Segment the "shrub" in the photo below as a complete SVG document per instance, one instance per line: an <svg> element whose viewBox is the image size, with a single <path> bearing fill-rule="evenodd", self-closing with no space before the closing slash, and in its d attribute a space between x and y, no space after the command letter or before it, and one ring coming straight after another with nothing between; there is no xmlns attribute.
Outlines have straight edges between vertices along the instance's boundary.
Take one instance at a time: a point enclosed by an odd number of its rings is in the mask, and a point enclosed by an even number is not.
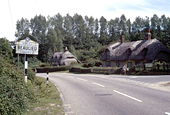
<svg viewBox="0 0 170 115"><path fill-rule="evenodd" d="M17 70L17 68L6 61L4 59L0 58L0 93L0 114L7 115L11 115L20 114L26 109L28 100L33 98L31 93L30 93L28 88L27 87L24 82L24 76L21 71Z"/></svg>
<svg viewBox="0 0 170 115"><path fill-rule="evenodd" d="M0 38L0 56L7 60L10 60L12 57L12 49L10 45L8 40L5 38Z"/></svg>
<svg viewBox="0 0 170 115"><path fill-rule="evenodd" d="M101 64L100 60L89 58L91 59L88 59L87 63L83 64L83 67L88 67L86 68L91 67L97 66L98 67L102 65L102 62Z"/></svg>
<svg viewBox="0 0 170 115"><path fill-rule="evenodd" d="M37 72L37 73L41 73L52 72L62 71L66 71L70 69L70 66L63 66L55 67L57 66L53 66L49 67L42 67L36 68Z"/></svg>
<svg viewBox="0 0 170 115"><path fill-rule="evenodd" d="M35 78L35 73L32 69L28 69L28 79L32 81L33 82Z"/></svg>

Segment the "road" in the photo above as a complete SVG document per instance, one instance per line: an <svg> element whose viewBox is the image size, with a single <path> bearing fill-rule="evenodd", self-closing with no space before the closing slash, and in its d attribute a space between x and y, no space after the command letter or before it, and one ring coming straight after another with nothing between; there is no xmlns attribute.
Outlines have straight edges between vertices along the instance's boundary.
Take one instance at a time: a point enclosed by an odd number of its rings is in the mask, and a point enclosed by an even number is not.
<svg viewBox="0 0 170 115"><path fill-rule="evenodd" d="M125 79L127 78L122 78L120 79L115 76L114 78L112 75L99 75L81 74L59 73L50 73L49 76L50 81L51 81L59 88L61 92L65 110L67 115L170 115L170 92L167 92L153 89L130 82L121 79ZM46 74L37 74L37 76L46 77Z"/></svg>

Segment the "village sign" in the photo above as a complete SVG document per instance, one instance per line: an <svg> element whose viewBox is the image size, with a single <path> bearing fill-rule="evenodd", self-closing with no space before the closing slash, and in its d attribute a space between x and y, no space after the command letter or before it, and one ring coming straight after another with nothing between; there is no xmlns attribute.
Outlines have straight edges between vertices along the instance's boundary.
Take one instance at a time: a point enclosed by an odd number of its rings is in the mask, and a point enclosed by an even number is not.
<svg viewBox="0 0 170 115"><path fill-rule="evenodd" d="M25 62L24 66L25 80L26 84L27 82L27 73L28 75L27 71L28 67L27 55L38 55L39 44L34 41L33 41L28 37L27 37L23 40L21 40L16 43L16 52L18 55L18 66L19 64L19 54L25 54L25 59L24 57Z"/></svg>
<svg viewBox="0 0 170 115"><path fill-rule="evenodd" d="M34 55L38 55L38 52L39 44L34 41L33 41L29 38L27 37L26 39L18 41L16 44L16 53L19 54L25 54Z"/></svg>

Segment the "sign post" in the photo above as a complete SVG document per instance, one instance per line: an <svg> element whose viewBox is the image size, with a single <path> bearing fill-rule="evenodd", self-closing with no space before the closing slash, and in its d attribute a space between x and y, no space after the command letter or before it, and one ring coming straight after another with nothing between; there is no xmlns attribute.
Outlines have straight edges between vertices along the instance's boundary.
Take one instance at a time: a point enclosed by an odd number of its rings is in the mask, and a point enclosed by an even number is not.
<svg viewBox="0 0 170 115"><path fill-rule="evenodd" d="M16 43L16 52L18 55L21 54L25 54L24 59L25 62L24 65L25 81L27 84L28 70L28 64L27 55L38 55L39 44L34 41L33 41L28 37L27 37L23 40L21 40Z"/></svg>
<svg viewBox="0 0 170 115"><path fill-rule="evenodd" d="M24 69L25 77L25 81L27 84L28 71L28 67L27 54L25 54L24 61L25 59L24 63L25 61L24 65Z"/></svg>

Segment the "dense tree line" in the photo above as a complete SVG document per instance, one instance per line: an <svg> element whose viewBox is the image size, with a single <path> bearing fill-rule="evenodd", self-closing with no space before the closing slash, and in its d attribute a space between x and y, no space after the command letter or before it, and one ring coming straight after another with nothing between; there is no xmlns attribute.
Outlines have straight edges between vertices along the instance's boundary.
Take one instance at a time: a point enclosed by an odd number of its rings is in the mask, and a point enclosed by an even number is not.
<svg viewBox="0 0 170 115"><path fill-rule="evenodd" d="M151 28L152 37L158 39L168 47L170 48L170 18L163 15L159 18L155 13L152 18L147 17L143 18L139 17L139 16L132 22L123 15L114 19L108 20L103 16L99 19L94 19L96 18L86 16L84 17L78 14L71 16L68 14L65 16L63 16L58 13L58 14L52 17L47 17L40 15L36 16L30 20L23 18L17 21L17 26L16 37L19 39L26 35L32 35L35 39L40 45L40 51L38 57L42 61L47 61L51 57L54 52L61 51L67 46L81 61L87 61L91 59L97 59L99 56L98 51L104 46L118 41L120 36L120 32L123 31L126 37L126 41L133 41L143 39L145 35L147 28Z"/></svg>

